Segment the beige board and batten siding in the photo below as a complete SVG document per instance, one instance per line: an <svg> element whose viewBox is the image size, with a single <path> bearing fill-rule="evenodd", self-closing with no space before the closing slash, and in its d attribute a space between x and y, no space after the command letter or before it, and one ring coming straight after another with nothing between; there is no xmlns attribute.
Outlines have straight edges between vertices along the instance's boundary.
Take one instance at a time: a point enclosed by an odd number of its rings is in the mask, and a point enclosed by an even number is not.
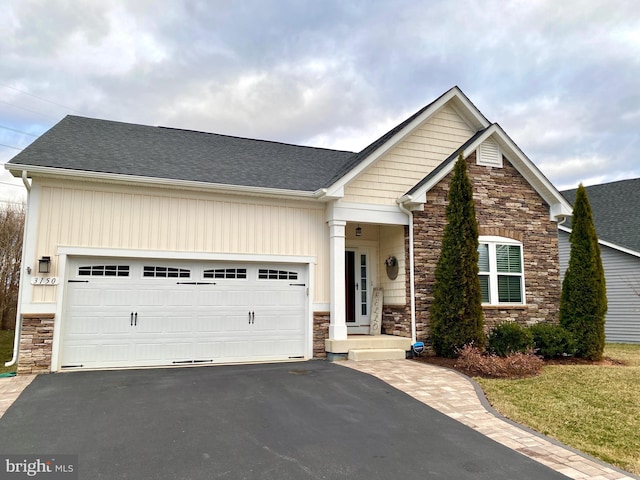
<svg viewBox="0 0 640 480"><path fill-rule="evenodd" d="M396 205L396 200L407 192L441 163L475 133L461 117L450 106L446 105L379 159L346 187L344 200L348 202L371 204Z"/></svg>
<svg viewBox="0 0 640 480"><path fill-rule="evenodd" d="M323 206L301 201L272 200L256 197L255 203L246 197L143 187L129 187L110 184L36 180L33 187L40 189L39 224L36 258L46 255L52 256L52 276L58 275L56 253L59 246L124 249L147 251L159 251L303 256L316 257L314 302L328 302L328 234ZM33 303L56 301L57 287L34 287Z"/></svg>
<svg viewBox="0 0 640 480"><path fill-rule="evenodd" d="M405 237L404 226L380 226L380 242L381 284L384 294L384 305L405 305L407 296L406 291L406 280ZM387 276L385 263L386 259L393 256L396 257L398 264L398 276L393 280Z"/></svg>

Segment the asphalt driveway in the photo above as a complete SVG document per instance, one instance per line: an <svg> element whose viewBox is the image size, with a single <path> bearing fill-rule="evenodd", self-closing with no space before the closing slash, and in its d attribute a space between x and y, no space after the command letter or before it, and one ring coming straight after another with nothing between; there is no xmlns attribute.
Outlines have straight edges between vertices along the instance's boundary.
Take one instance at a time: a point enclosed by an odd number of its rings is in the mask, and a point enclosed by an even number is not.
<svg viewBox="0 0 640 480"><path fill-rule="evenodd" d="M78 454L80 479L296 479L440 479L553 479L568 478L493 441L369 375L320 360L301 363L68 373L38 376L0 420L0 454Z"/></svg>

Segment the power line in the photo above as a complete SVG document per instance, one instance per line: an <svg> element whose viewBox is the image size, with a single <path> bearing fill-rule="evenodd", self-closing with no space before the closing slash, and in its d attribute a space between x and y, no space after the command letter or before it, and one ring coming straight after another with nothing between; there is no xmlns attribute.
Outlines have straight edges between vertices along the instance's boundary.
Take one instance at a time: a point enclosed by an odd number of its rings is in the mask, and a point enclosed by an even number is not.
<svg viewBox="0 0 640 480"><path fill-rule="evenodd" d="M18 187L22 188L24 186L21 184L16 184L8 182L4 182L0 181L0 184L5 185L11 186Z"/></svg>
<svg viewBox="0 0 640 480"><path fill-rule="evenodd" d="M21 148L17 147L8 145L1 143L0 142L0 146L1 146L13 149L20 150L24 150Z"/></svg>
<svg viewBox="0 0 640 480"><path fill-rule="evenodd" d="M27 111L33 113L46 117L58 120L58 117L43 113L39 111L31 109L17 105L7 102L3 101L0 101L0 103L8 105L12 107Z"/></svg>
<svg viewBox="0 0 640 480"><path fill-rule="evenodd" d="M37 99L57 106L73 112L80 113L65 105L56 102L30 93L11 86L5 85L0 84L0 86L9 89L11 89L20 93Z"/></svg>
<svg viewBox="0 0 640 480"><path fill-rule="evenodd" d="M9 127L5 127L7 126L0 125L0 128L23 134L35 137L38 137L39 135L26 132L16 129Z"/></svg>

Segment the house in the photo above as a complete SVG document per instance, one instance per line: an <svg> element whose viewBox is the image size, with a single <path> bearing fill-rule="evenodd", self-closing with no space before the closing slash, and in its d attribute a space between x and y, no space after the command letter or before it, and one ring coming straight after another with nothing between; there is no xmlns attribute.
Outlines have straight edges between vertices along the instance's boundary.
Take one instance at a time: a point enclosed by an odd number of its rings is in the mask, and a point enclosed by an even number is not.
<svg viewBox="0 0 640 480"><path fill-rule="evenodd" d="M43 372L75 369L265 361L348 356L352 358L402 357L415 340L429 340L429 305L444 224L448 183L455 159L463 152L474 188L481 241L484 312L488 326L504 319L527 323L557 320L560 286L556 221L572 213L570 205L499 126L489 121L456 86L357 153L307 147L206 133L67 116L5 166L17 177L22 177L29 193L21 293L18 372ZM371 324L381 322L382 336L369 336ZM501 267L506 254L512 260L507 272Z"/></svg>
<svg viewBox="0 0 640 480"><path fill-rule="evenodd" d="M640 178L585 187L592 208L596 230L598 235L607 288L608 310L605 320L605 334L607 342L640 343ZM569 236L571 232L570 217L567 222L559 225L559 241L561 268L562 278L568 266L570 251ZM576 189L561 192L572 205L575 200Z"/></svg>

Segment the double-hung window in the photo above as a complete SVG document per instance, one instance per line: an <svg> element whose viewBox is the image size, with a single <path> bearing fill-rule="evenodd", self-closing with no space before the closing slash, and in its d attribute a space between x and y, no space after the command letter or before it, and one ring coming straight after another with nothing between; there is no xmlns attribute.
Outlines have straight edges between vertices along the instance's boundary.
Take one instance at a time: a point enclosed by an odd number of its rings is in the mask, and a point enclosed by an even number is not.
<svg viewBox="0 0 640 480"><path fill-rule="evenodd" d="M523 258L522 244L514 240L500 237L479 237L479 274L482 297L482 303L489 305L516 304L525 304Z"/></svg>

